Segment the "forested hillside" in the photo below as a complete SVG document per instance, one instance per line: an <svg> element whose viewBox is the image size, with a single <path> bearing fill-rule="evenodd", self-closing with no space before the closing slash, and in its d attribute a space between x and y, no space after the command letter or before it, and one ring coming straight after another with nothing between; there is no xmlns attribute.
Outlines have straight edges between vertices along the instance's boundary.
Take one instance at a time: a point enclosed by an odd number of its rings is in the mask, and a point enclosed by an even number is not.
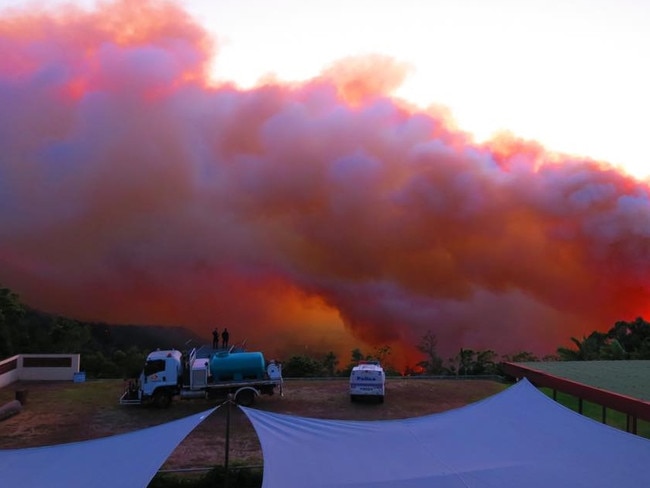
<svg viewBox="0 0 650 488"><path fill-rule="evenodd" d="M181 349L205 343L208 339L199 337L188 328L151 325L117 325L98 322L86 322L63 317L36 310L21 303L19 296L9 289L0 286L0 360L20 353L81 353L82 369L91 377L133 377L140 371L147 353L156 348L166 349L171 348Z"/></svg>

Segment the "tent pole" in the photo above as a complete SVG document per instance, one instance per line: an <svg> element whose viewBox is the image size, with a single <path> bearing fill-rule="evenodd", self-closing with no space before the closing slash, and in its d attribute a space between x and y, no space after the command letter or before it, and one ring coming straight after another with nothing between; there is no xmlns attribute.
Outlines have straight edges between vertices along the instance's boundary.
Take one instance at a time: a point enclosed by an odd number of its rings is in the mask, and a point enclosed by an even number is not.
<svg viewBox="0 0 650 488"><path fill-rule="evenodd" d="M224 469L225 473L224 482L224 487L228 488L229 484L229 449L230 427L231 409L231 405L233 400L233 396L230 392L228 395L226 417L226 429L225 450Z"/></svg>

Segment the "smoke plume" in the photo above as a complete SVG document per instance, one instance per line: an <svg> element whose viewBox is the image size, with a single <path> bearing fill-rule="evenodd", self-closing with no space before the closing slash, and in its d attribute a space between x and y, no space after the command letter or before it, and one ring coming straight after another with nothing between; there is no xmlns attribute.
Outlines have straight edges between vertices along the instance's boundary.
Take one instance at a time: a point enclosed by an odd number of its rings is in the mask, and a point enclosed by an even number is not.
<svg viewBox="0 0 650 488"><path fill-rule="evenodd" d="M124 0L87 11L70 7L56 11L5 11L0 18L0 279L32 306L75 318L120 323L185 325L208 337L212 327L229 327L232 343L242 341L271 355L335 350L345 363L351 350L391 346L395 363L415 365L414 347L428 330L434 333L445 359L462 347L495 350L502 354L525 350L544 355L577 336L647 312L650 281L650 206L648 185L623 174L604 163L552 153L536 143L505 134L485 144L476 144L441 110L420 110L389 96L407 74L406 66L382 56L344 60L303 83L268 82L249 90L209 81L210 63L218 61L218 46L199 24L174 3Z"/></svg>

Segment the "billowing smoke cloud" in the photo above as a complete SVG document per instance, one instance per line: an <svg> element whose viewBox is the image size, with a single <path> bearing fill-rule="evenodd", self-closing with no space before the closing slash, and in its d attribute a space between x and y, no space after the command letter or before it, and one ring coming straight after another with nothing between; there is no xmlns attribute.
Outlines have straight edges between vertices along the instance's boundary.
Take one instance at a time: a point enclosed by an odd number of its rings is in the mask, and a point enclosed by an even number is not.
<svg viewBox="0 0 650 488"><path fill-rule="evenodd" d="M344 61L302 84L271 83L249 90L210 85L207 73L217 47L195 21L172 3L122 1L91 12L69 9L56 12L4 12L0 22L0 280L33 306L77 318L113 322L187 325L208 336L212 326L229 327L234 338L272 354L336 350L345 362L351 349L391 345L396 362L415 364L419 358L409 355L427 330L435 332L443 354L453 355L459 347L492 348L503 354L524 350L549 354L570 338L646 313L650 281L650 207L648 186L597 162L567 158L507 135L480 146L454 127L442 111L420 111L388 96L406 74L407 67L383 57Z"/></svg>

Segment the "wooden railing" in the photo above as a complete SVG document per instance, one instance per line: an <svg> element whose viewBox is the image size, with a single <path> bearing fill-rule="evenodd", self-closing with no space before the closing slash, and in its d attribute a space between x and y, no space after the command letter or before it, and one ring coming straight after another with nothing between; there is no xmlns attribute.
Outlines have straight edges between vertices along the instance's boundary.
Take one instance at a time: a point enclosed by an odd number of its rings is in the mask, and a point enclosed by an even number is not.
<svg viewBox="0 0 650 488"><path fill-rule="evenodd" d="M518 379L526 377L535 386L549 388L553 390L554 399L557 391L572 395L579 399L579 410L582 414L582 399L600 405L604 408L610 408L628 415L628 431L636 433L636 424L638 419L650 421L650 403L645 401L610 391L605 390L560 377L515 363L502 363L503 370L506 375ZM603 422L607 412L603 410Z"/></svg>

